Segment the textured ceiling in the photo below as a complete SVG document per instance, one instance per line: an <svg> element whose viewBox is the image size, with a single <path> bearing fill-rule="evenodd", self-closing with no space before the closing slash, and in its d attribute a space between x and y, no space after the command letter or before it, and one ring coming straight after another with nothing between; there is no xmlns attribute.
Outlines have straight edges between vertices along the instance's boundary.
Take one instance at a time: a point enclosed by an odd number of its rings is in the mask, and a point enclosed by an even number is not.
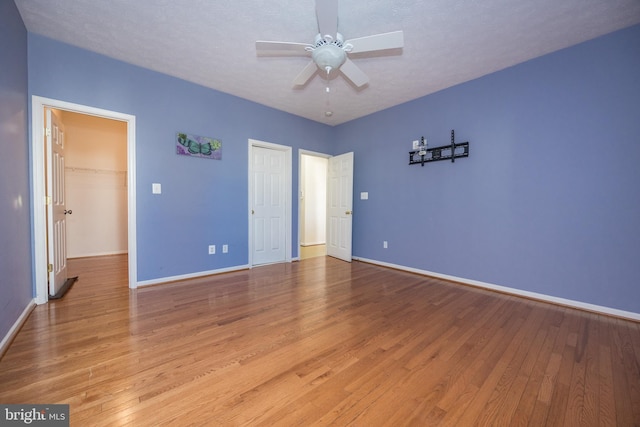
<svg viewBox="0 0 640 427"><path fill-rule="evenodd" d="M338 30L348 39L398 30L404 30L405 48L382 53L351 55L352 60L369 76L370 83L359 91L339 75L330 81L331 94L326 94L327 81L318 75L303 88L292 89L292 81L310 60L304 57L265 57L256 55L255 40L267 40L312 43L317 30L314 0L270 1L253 0L14 0L29 31L130 63L167 74L319 122L336 125L437 91L640 22L640 0L340 0ZM324 116L327 110L334 112L331 117Z"/></svg>

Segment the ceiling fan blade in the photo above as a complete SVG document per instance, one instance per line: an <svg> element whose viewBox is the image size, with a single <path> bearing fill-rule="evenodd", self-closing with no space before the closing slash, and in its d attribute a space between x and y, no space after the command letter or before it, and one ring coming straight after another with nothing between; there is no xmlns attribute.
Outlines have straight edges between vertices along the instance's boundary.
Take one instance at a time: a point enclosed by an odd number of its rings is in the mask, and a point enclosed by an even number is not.
<svg viewBox="0 0 640 427"><path fill-rule="evenodd" d="M308 47L313 47L311 44L303 43L269 41L256 41L256 50L258 55L263 56L291 56L310 55L310 52L305 49Z"/></svg>
<svg viewBox="0 0 640 427"><path fill-rule="evenodd" d="M299 86L303 86L315 75L318 70L317 64L313 61L310 61L307 65L295 78L293 83L294 87Z"/></svg>
<svg viewBox="0 0 640 427"><path fill-rule="evenodd" d="M352 61L348 57L343 65L340 68L340 70L346 78L350 80L355 86L359 88L365 85L369 82L368 76Z"/></svg>
<svg viewBox="0 0 640 427"><path fill-rule="evenodd" d="M319 32L321 36L329 35L335 39L336 37L338 22L338 0L316 0L316 12Z"/></svg>
<svg viewBox="0 0 640 427"><path fill-rule="evenodd" d="M348 40L345 43L353 45L353 47L350 53L356 53L398 48L402 48L404 44L403 31L396 31L394 32L385 33Z"/></svg>

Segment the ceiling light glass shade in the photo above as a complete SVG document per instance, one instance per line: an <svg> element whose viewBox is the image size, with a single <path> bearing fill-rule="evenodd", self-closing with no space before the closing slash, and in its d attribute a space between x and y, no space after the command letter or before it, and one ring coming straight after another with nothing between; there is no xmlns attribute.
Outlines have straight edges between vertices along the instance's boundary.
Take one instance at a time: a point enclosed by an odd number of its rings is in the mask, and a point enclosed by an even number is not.
<svg viewBox="0 0 640 427"><path fill-rule="evenodd" d="M312 51L312 58L319 68L325 70L329 67L332 69L338 69L346 60L346 54L344 50L332 44L328 44L317 48Z"/></svg>

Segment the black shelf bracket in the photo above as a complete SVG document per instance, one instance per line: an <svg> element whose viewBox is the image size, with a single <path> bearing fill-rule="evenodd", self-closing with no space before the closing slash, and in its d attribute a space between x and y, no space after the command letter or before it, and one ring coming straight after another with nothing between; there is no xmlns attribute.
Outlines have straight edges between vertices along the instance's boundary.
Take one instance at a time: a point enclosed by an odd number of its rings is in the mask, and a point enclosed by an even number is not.
<svg viewBox="0 0 640 427"><path fill-rule="evenodd" d="M444 160L451 160L451 162L455 162L455 158L469 157L469 142L455 143L455 137L454 130L451 130L451 143L448 145L438 146L440 147L427 148L423 137L421 138L419 148L409 152L409 165L419 164L423 167L425 163L430 162Z"/></svg>

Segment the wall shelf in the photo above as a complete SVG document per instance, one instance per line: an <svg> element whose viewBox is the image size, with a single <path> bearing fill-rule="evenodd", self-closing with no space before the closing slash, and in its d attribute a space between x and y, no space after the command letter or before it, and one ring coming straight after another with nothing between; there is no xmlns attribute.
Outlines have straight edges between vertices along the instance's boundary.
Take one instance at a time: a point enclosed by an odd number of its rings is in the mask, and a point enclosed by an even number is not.
<svg viewBox="0 0 640 427"><path fill-rule="evenodd" d="M423 167L425 163L430 162L444 160L451 160L451 162L455 162L455 158L469 157L469 142L455 143L455 137L454 130L451 130L451 144L431 148L427 148L424 142L424 137L421 138L421 144L420 148L409 152L409 165L419 164Z"/></svg>

